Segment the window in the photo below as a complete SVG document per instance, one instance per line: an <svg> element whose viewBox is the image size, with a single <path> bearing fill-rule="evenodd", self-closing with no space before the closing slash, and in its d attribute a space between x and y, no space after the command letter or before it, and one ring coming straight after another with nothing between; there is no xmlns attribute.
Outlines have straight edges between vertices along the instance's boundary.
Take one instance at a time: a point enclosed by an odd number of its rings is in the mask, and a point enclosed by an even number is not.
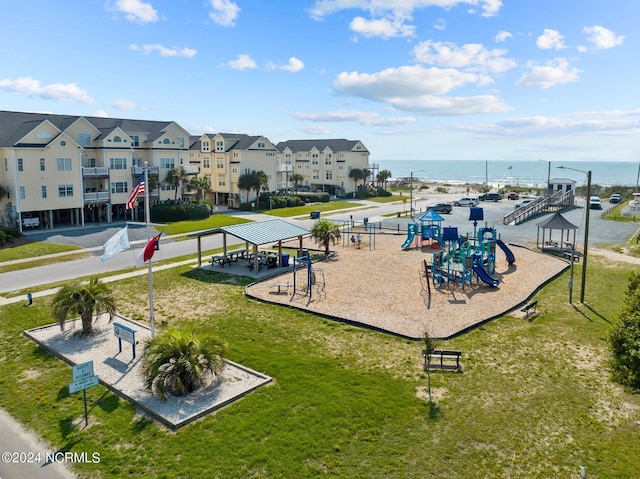
<svg viewBox="0 0 640 479"><path fill-rule="evenodd" d="M176 188L175 184L174 184L163 182L161 185L161 190L164 191L172 191L176 189Z"/></svg>
<svg viewBox="0 0 640 479"><path fill-rule="evenodd" d="M177 137L178 142L181 147L184 147L184 137Z"/></svg>
<svg viewBox="0 0 640 479"><path fill-rule="evenodd" d="M235 167L232 169L232 173L236 174L238 173L238 169L239 168Z"/></svg>
<svg viewBox="0 0 640 479"><path fill-rule="evenodd" d="M59 197L73 197L73 186L72 184L68 184L66 185L59 185L58 187Z"/></svg>
<svg viewBox="0 0 640 479"><path fill-rule="evenodd" d="M85 167L94 168L97 166L95 158L88 158L84 160L84 165Z"/></svg>
<svg viewBox="0 0 640 479"><path fill-rule="evenodd" d="M139 167L143 167L144 165L144 160L141 158L132 158L132 166Z"/></svg>
<svg viewBox="0 0 640 479"><path fill-rule="evenodd" d="M204 168L209 169L210 167L210 160L208 159L203 159L203 166Z"/></svg>
<svg viewBox="0 0 640 479"><path fill-rule="evenodd" d="M24 186L20 186L19 189L20 200L21 199L23 200L26 199L26 191Z"/></svg>
<svg viewBox="0 0 640 479"><path fill-rule="evenodd" d="M18 158L17 160L18 164L18 171L20 171L20 172L24 171L23 166L23 160L22 158Z"/></svg>
<svg viewBox="0 0 640 479"><path fill-rule="evenodd" d="M315 170L312 173L312 177L315 181L316 180L320 179L320 175L319 171Z"/></svg>
<svg viewBox="0 0 640 479"><path fill-rule="evenodd" d="M46 185L42 185L41 188L41 194L42 198L47 198L47 189Z"/></svg>
<svg viewBox="0 0 640 479"><path fill-rule="evenodd" d="M332 173L331 171L327 171L325 176L326 180L332 180Z"/></svg>
<svg viewBox="0 0 640 479"><path fill-rule="evenodd" d="M66 141L62 140L61 142L60 140L60 145L64 147L65 145L66 147Z"/></svg>
<svg viewBox="0 0 640 479"><path fill-rule="evenodd" d="M175 159L173 158L160 158L160 167L164 169L170 169L175 168Z"/></svg>
<svg viewBox="0 0 640 479"><path fill-rule="evenodd" d="M216 168L219 169L224 169L224 160L219 159L217 160L216 161Z"/></svg>
<svg viewBox="0 0 640 479"><path fill-rule="evenodd" d="M332 164L332 160L330 156L325 158L325 165L330 165Z"/></svg>
<svg viewBox="0 0 640 479"><path fill-rule="evenodd" d="M40 158L40 171L45 171L45 160L44 158Z"/></svg>
<svg viewBox="0 0 640 479"><path fill-rule="evenodd" d="M314 165L318 165L319 163L319 161L318 154L313 154L312 157L312 164Z"/></svg>
<svg viewBox="0 0 640 479"><path fill-rule="evenodd" d="M110 168L114 170L123 170L127 168L127 162L126 158L110 158Z"/></svg>
<svg viewBox="0 0 640 479"><path fill-rule="evenodd" d="M166 138L161 142L164 144L170 144L170 140L167 138Z"/></svg>
<svg viewBox="0 0 640 479"><path fill-rule="evenodd" d="M122 142L122 138L121 137L116 135L115 137L114 135L113 142Z"/></svg>
<svg viewBox="0 0 640 479"><path fill-rule="evenodd" d="M139 136L137 135L130 135L131 140L132 142L132 146L137 147L139 146L140 142Z"/></svg>
<svg viewBox="0 0 640 479"><path fill-rule="evenodd" d="M92 145L91 144L91 135L86 133L81 133L80 132L78 141L79 145L84 147Z"/></svg>
<svg viewBox="0 0 640 479"><path fill-rule="evenodd" d="M203 141L202 144L202 150L205 151L210 151L210 142L208 141Z"/></svg>
<svg viewBox="0 0 640 479"><path fill-rule="evenodd" d="M71 158L57 158L57 171L71 171L72 167Z"/></svg>
<svg viewBox="0 0 640 479"><path fill-rule="evenodd" d="M219 186L225 186L226 184L226 180L225 176L219 176L218 183Z"/></svg>
<svg viewBox="0 0 640 479"><path fill-rule="evenodd" d="M8 171L8 162L7 158L4 158L4 167L5 171Z"/></svg>
<svg viewBox="0 0 640 479"><path fill-rule="evenodd" d="M123 193L127 193L128 191L128 185L126 181L124 182L111 182L111 192L112 194Z"/></svg>

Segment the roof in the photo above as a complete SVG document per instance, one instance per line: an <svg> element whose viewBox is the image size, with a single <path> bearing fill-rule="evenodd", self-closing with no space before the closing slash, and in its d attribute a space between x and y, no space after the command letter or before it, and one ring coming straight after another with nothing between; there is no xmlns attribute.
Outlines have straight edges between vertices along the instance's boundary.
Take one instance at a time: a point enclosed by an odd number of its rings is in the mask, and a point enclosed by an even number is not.
<svg viewBox="0 0 640 479"><path fill-rule="evenodd" d="M537 224L538 227L550 229L570 230L574 230L578 228L576 225L574 225L565 218L557 211L553 216Z"/></svg>
<svg viewBox="0 0 640 479"><path fill-rule="evenodd" d="M418 220L423 221L441 222L445 219L437 213L431 209L428 209L428 210L417 217Z"/></svg>
<svg viewBox="0 0 640 479"><path fill-rule="evenodd" d="M314 147L321 151L325 150L327 148L334 152L343 151L353 151L357 144L361 144L361 142L357 140L337 139L309 139L307 140L289 140L280 142L276 145L276 149L280 152L283 152L288 147L293 153L300 151L304 152L311 151ZM369 151L362 145L363 149L358 151L364 152Z"/></svg>
<svg viewBox="0 0 640 479"><path fill-rule="evenodd" d="M226 233L255 245L260 245L289 239L309 234L310 231L280 219L265 220L267 221L245 223L227 226L222 227L191 234L187 236L203 236L218 233Z"/></svg>

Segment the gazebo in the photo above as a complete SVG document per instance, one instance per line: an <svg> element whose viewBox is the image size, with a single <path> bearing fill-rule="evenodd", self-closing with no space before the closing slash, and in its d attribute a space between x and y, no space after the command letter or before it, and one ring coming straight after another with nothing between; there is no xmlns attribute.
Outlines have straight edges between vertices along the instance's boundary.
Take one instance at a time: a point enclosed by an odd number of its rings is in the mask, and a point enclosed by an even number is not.
<svg viewBox="0 0 640 479"><path fill-rule="evenodd" d="M567 251L572 251L575 246L576 232L578 227L570 222L558 212L557 212L549 218L537 224L538 229L537 234L536 246L544 251L562 252ZM553 230L560 230L560 237L557 239L553 239ZM573 237L572 241L569 240L570 231L573 231ZM540 241L540 231L542 228L542 247ZM547 229L549 233L547 238ZM566 230L566 239L565 237Z"/></svg>
<svg viewBox="0 0 640 479"><path fill-rule="evenodd" d="M227 234L246 242L244 252L246 252L254 263L255 271L259 270L258 247L262 245L277 243L278 251L278 265L283 266L282 241L298 238L299 242L298 253L302 255L303 236L310 234L309 230L303 228L280 219L273 219L264 221L244 223L205 230L190 234L187 237L197 237L198 267L202 265L201 257L202 253L201 237L217 234L223 234L223 252L220 258L226 258L233 253L238 253L238 251L228 252L227 243ZM225 262L221 262L222 267Z"/></svg>

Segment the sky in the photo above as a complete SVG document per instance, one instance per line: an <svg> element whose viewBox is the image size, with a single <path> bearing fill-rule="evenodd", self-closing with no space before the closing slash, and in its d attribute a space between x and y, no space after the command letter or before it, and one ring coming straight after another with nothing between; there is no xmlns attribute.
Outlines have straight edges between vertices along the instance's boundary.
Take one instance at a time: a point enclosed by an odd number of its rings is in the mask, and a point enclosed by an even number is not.
<svg viewBox="0 0 640 479"><path fill-rule="evenodd" d="M225 132L264 136L274 143L291 139L344 138L362 141L370 152L370 161L407 160L454 160L640 161L639 34L640 2L634 0L78 0L25 0L3 2L3 27L0 31L0 110L175 121L193 134Z"/></svg>

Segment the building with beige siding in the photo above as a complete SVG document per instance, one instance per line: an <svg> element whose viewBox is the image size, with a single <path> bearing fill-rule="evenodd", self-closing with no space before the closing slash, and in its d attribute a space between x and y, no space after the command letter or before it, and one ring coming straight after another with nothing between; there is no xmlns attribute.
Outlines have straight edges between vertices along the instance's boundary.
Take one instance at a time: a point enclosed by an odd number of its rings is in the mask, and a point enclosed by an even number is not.
<svg viewBox="0 0 640 479"><path fill-rule="evenodd" d="M62 225L83 225L87 222L110 222L114 219L136 218L141 214L139 209L125 211L125 203L145 164L150 166L149 172L159 174L160 186L149 192L151 201L169 200L174 198L173 186L163 181L170 169L182 166L187 173L197 174L199 169L188 164L189 152L189 133L175 122L152 121L0 111L0 157L3 163L0 172L0 184L6 192L0 200L0 225L16 225L22 228L51 228Z"/></svg>

